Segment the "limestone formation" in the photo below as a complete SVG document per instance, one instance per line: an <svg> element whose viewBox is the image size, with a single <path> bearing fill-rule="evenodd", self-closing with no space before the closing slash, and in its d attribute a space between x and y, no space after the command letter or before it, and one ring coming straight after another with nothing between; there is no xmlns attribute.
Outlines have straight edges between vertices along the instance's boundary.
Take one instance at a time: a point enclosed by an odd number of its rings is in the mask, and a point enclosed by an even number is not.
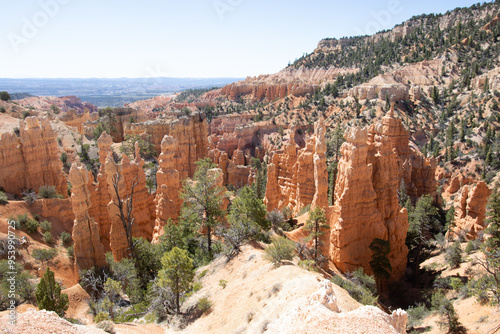
<svg viewBox="0 0 500 334"><path fill-rule="evenodd" d="M204 113L194 113L191 115L179 115L174 119L163 119L141 123L124 123L124 135L143 135L150 138L156 149L159 154L161 151L161 142L165 135L173 136L178 143L175 156L176 166L181 180L193 176L196 168L195 162L203 158L208 156L208 125Z"/></svg>
<svg viewBox="0 0 500 334"><path fill-rule="evenodd" d="M325 136L326 130L322 115L315 126L315 131L313 136L308 139L304 148L299 149L295 141L295 129L291 130L290 139L283 152L275 152L268 166L268 179L266 189L266 195L264 200L267 206L267 210L271 211L276 209L280 210L285 207L289 207L295 215L303 208L311 204L313 207L318 206L326 208L328 204L328 178L326 162L326 145Z"/></svg>
<svg viewBox="0 0 500 334"><path fill-rule="evenodd" d="M180 209L182 202L179 196L181 190L181 186L179 173L176 169L175 161L175 155L177 151L177 141L171 136L166 135L163 139L161 145L162 149L159 158L159 168L157 174L157 190L155 199L156 209L156 218L153 237L153 241L158 241L159 236L163 233L163 227L168 220L169 219L176 220L180 212Z"/></svg>
<svg viewBox="0 0 500 334"><path fill-rule="evenodd" d="M70 170L70 181L72 185L72 192L71 199L73 211L75 217L72 235L74 243L74 248L75 266L78 271L96 266L101 266L106 265L104 248L100 240L99 226L89 214L89 209L91 206L91 192L88 187L93 175L80 163L74 163Z"/></svg>
<svg viewBox="0 0 500 334"><path fill-rule="evenodd" d="M467 185L463 186L462 190L455 204L455 225L451 230L454 237L461 235L463 235L469 240L478 238L478 233L486 227L485 221L486 211L486 205L491 192L485 182L481 181L474 185Z"/></svg>
<svg viewBox="0 0 500 334"><path fill-rule="evenodd" d="M330 227L329 248L329 257L342 272L349 272L361 267L368 273L373 273L369 264L372 253L369 247L376 237L390 242L391 250L389 257L392 267L392 279L399 279L405 271L408 251L405 242L408 226L407 211L398 204L398 192L400 169L398 164L399 160L391 140L386 136L378 134L372 125L371 129L355 127L348 129L345 133L346 142L342 145L334 196L334 206L329 208L327 217Z"/></svg>
<svg viewBox="0 0 500 334"><path fill-rule="evenodd" d="M24 121L20 121L19 132L19 137L14 133L2 133L0 139L0 186L7 192L15 194L20 194L24 191L31 189L38 191L39 187L44 185L55 186L57 192L67 198L67 185L66 180L62 171L62 163L59 158L60 155L56 139L56 135L47 119L40 120L36 117L27 117Z"/></svg>

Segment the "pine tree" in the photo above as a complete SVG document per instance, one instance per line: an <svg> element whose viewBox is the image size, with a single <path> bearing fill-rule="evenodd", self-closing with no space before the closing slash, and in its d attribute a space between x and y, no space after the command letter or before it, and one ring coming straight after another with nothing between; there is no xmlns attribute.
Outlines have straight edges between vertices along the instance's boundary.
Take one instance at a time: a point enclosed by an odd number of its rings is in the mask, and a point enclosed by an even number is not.
<svg viewBox="0 0 500 334"><path fill-rule="evenodd" d="M392 270L392 267L388 256L390 252L390 242L379 238L375 238L372 242L369 247L372 252L372 259L369 264L377 280L377 284L379 292L381 289L381 285L382 281L390 278Z"/></svg>
<svg viewBox="0 0 500 334"><path fill-rule="evenodd" d="M159 272L159 285L164 288L169 288L175 296L176 313L180 313L181 296L190 290L194 279L195 274L193 268L193 260L188 255L187 251L174 247L171 251L165 253L161 260L162 266L163 269Z"/></svg>
<svg viewBox="0 0 500 334"><path fill-rule="evenodd" d="M306 231L310 233L306 239L309 243L309 241L313 241L314 247L313 258L317 263L319 256L319 251L322 245L320 238L324 233L323 229L328 229L330 228L328 224L326 224L326 218L324 210L320 207L316 207L315 209L309 211L309 218L306 223L304 227L305 232Z"/></svg>
<svg viewBox="0 0 500 334"><path fill-rule="evenodd" d="M225 189L218 184L218 175L216 170L209 171L216 166L208 157L197 162L197 168L193 178L195 183L185 182L183 191L181 196L184 200L184 204L181 210L181 216L186 222L197 226L201 229L206 229L207 245L209 256L213 257L212 248L212 236L217 226L221 224L224 214L222 207L222 201L225 194Z"/></svg>
<svg viewBox="0 0 500 334"><path fill-rule="evenodd" d="M36 288L35 295L39 309L42 309L56 312L62 318L69 306L69 300L67 294L61 294L61 286L55 282L54 273L48 267Z"/></svg>

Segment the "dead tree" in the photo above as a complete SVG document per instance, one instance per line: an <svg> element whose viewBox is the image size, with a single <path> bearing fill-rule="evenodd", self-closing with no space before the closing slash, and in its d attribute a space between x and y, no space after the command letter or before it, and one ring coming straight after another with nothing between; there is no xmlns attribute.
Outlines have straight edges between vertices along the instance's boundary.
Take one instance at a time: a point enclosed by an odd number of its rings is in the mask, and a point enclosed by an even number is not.
<svg viewBox="0 0 500 334"><path fill-rule="evenodd" d="M121 177L118 171L114 177L113 175L113 187L115 191L116 197L117 202L113 201L113 204L116 205L119 211L118 216L122 222L123 226L126 236L128 247L130 252L130 256L135 260L135 256L134 245L132 235L132 226L134 222L134 218L132 217L133 207L133 202L134 190L140 180L140 178L135 177L131 184L131 190L129 195L122 199L119 192L119 182Z"/></svg>

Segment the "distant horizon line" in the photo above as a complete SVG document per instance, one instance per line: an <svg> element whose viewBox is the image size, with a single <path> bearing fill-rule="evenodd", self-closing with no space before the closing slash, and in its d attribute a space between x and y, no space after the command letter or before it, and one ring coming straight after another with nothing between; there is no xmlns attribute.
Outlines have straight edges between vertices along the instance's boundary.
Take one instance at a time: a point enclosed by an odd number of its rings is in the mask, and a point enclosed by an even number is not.
<svg viewBox="0 0 500 334"><path fill-rule="evenodd" d="M103 78L97 77L67 77L69 78L61 77L37 77L15 78L0 78L0 80L76 80L83 79L104 80L127 79L243 79L247 77L236 77L224 76L222 77L101 77Z"/></svg>

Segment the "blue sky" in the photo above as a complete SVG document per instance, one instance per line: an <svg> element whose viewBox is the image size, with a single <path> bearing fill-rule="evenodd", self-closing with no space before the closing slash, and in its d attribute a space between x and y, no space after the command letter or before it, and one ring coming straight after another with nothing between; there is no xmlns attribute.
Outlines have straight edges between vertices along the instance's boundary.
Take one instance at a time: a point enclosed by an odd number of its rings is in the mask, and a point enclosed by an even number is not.
<svg viewBox="0 0 500 334"><path fill-rule="evenodd" d="M87 77L244 77L277 72L303 54L313 51L320 39L327 37L339 37L373 33L378 30L389 29L414 15L425 13L443 13L453 8L469 6L478 2L467 0L365 0L351 1L303 0L98 0L0 0L3 15L0 21L0 78Z"/></svg>

